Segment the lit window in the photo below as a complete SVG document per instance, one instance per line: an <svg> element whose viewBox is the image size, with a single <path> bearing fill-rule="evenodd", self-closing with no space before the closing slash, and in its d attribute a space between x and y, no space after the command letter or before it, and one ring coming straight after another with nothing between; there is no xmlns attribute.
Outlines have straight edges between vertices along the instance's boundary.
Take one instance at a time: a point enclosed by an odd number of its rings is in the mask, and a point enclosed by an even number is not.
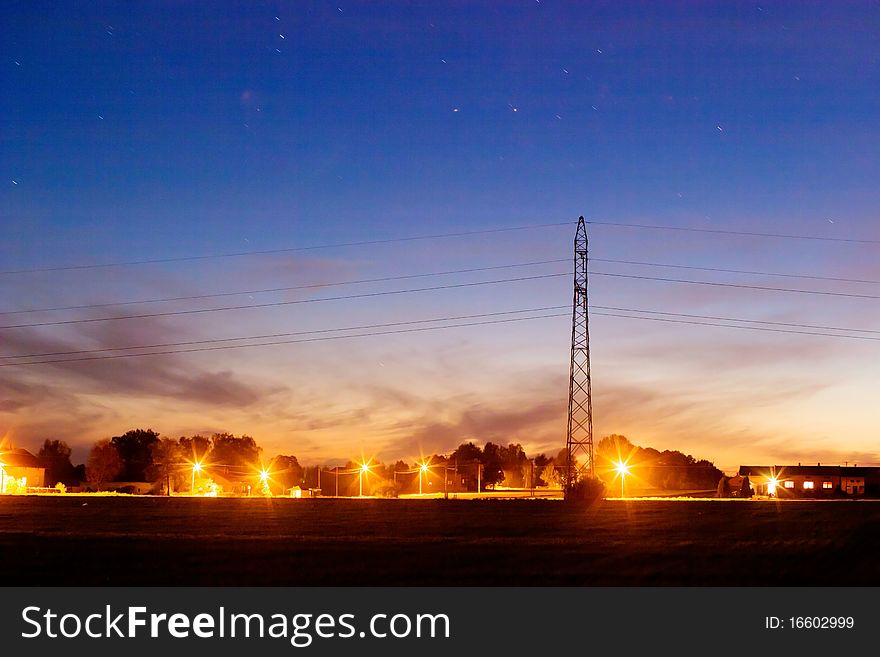
<svg viewBox="0 0 880 657"><path fill-rule="evenodd" d="M823 489L832 489L833 487L833 483L830 481L824 481L823 484Z"/></svg>
<svg viewBox="0 0 880 657"><path fill-rule="evenodd" d="M814 482L810 481L804 481L803 486L804 489L813 489L814 487Z"/></svg>
<svg viewBox="0 0 880 657"><path fill-rule="evenodd" d="M786 480L784 483L784 487L788 489L790 489L794 488L794 481L790 480Z"/></svg>

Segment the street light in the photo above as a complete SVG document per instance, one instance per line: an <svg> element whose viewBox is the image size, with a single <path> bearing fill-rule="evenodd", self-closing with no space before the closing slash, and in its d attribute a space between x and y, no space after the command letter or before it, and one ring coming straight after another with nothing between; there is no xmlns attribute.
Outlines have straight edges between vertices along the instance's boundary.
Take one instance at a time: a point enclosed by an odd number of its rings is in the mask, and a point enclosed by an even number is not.
<svg viewBox="0 0 880 657"><path fill-rule="evenodd" d="M196 474L201 474L202 467L200 462L194 463L192 468L191 483L191 495L195 494L195 480Z"/></svg>
<svg viewBox="0 0 880 657"><path fill-rule="evenodd" d="M420 467L419 476L419 495L423 495L422 484L423 475L426 475L429 469L428 463L422 463Z"/></svg>
<svg viewBox="0 0 880 657"><path fill-rule="evenodd" d="M615 469L619 476L621 480L621 498L625 497L624 491L625 481L625 477L629 472L629 467L627 463L621 461L615 462Z"/></svg>
<svg viewBox="0 0 880 657"><path fill-rule="evenodd" d="M270 486L269 487L270 474L269 470L261 466L261 469L259 471L259 479L261 486L261 493L265 496L271 496L272 494Z"/></svg>
<svg viewBox="0 0 880 657"><path fill-rule="evenodd" d="M359 497L363 497L363 479L364 475L368 473L370 467L368 463L361 464L359 475Z"/></svg>

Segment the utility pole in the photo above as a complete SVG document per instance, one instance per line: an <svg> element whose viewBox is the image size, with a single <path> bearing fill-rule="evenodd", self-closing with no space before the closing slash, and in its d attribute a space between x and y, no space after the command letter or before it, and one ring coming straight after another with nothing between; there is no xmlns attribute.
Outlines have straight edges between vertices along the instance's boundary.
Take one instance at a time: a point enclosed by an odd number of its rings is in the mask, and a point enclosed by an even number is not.
<svg viewBox="0 0 880 657"><path fill-rule="evenodd" d="M588 305L588 240L584 217L580 216L578 221L574 242L574 264L572 328L567 435L566 450L565 497L569 498L575 483L581 476L594 475L593 450L591 386ZM578 462L578 456L583 460Z"/></svg>

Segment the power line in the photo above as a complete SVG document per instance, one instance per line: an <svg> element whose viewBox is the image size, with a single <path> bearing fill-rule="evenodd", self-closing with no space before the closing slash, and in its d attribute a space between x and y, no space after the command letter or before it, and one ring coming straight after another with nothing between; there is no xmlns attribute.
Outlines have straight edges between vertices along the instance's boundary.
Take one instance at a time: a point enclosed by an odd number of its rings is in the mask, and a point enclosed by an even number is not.
<svg viewBox="0 0 880 657"><path fill-rule="evenodd" d="M469 287L544 279L572 275L569 272L453 284L416 288L308 299L249 304L202 309L196 309L68 320L62 320L0 326L0 330L9 329L64 325L147 318L188 315L249 309L274 307L317 302L344 300ZM880 295L875 295L765 286L684 279L593 271L590 275L640 280L743 289L862 299L880 299Z"/></svg>
<svg viewBox="0 0 880 657"><path fill-rule="evenodd" d="M65 359L42 360L13 363L0 363L0 368L32 365L105 360L124 358L202 352L268 346L329 341L344 339L440 330L484 325L508 323L559 317L567 317L570 313L558 313L538 316L491 320L458 324L423 327L371 332L349 335L320 337L278 341L250 344L217 346L211 347L197 347L189 349L177 349L130 354L118 354Z"/></svg>
<svg viewBox="0 0 880 657"><path fill-rule="evenodd" d="M471 327L569 316L568 312L539 315L528 317L520 317L473 322L360 333L348 335L319 337L245 344L197 347L186 349L173 349L127 354L116 354L6 363L0 363L0 368L9 367L107 360L125 358L202 352L327 341L335 340ZM771 328L764 326L746 326L708 321L704 322L691 319L675 319L664 317L650 317L594 310L592 315L618 318L650 321L699 326L705 326L786 334L874 341L880 341L880 337L788 329ZM647 313L660 311L646 311L633 309L629 312ZM434 320L415 320L411 323L438 321ZM756 321L731 318L731 321ZM133 349L146 347L112 348L115 349ZM243 338L224 339L228 341L253 338ZM326 329L327 332L348 329ZM529 311L509 311L510 314ZM205 342L218 342L223 340L210 340ZM192 344L201 344L199 340ZM409 324L401 321L400 325ZM679 315L671 313L663 313L670 315ZM495 315L489 312L486 316Z"/></svg>
<svg viewBox="0 0 880 657"><path fill-rule="evenodd" d="M279 254L361 246L366 246L503 233L527 230L570 226L572 222L565 221L486 229L371 240L331 243L317 245L196 255L99 263L78 264L52 267L42 267L0 271L0 275L16 275L23 274L98 269L157 264ZM593 220L585 223L599 226L692 232L734 236L744 236L861 244L880 244L880 240L874 239L841 238L810 235L770 233L750 231L742 231L633 223L598 221Z"/></svg>
<svg viewBox="0 0 880 657"><path fill-rule="evenodd" d="M865 299L880 299L880 295L874 295L801 289L797 288L783 288L779 287L729 283L648 276L592 271L590 275L604 276L620 278L699 285L745 289L817 295Z"/></svg>
<svg viewBox="0 0 880 657"><path fill-rule="evenodd" d="M425 273L322 283L305 285L210 293L194 295L110 302L6 311L0 311L0 316L60 311L92 309L136 305L207 299L323 288L372 283L471 273L569 262L571 258L560 258L548 260L535 261ZM597 262L724 273L730 273L840 282L871 284L880 284L880 280L858 279L789 273L693 266L686 265L594 257L592 261Z"/></svg>
<svg viewBox="0 0 880 657"><path fill-rule="evenodd" d="M873 341L880 341L880 337L847 335L834 333L801 331L790 329L778 329L766 327L748 326L707 322L700 322L692 320L637 316L602 312L596 312L592 314L604 316L628 319L632 319L702 326L710 326L745 330L760 331L789 334L851 339Z"/></svg>
<svg viewBox="0 0 880 657"><path fill-rule="evenodd" d="M880 240L876 239L843 238L796 234L766 233L762 232L686 227L666 225L657 225L634 223L595 221L587 221L587 224L612 227L660 230L705 233L733 236L740 236L803 240L860 244L880 244Z"/></svg>
<svg viewBox="0 0 880 657"><path fill-rule="evenodd" d="M572 222L554 222L488 229L381 239L334 243L307 246L210 254L112 262L114 263L97 263L0 271L0 275L14 275L32 273L97 269L203 260L268 255L350 247L397 243L474 236L555 227L570 226Z"/></svg>
<svg viewBox="0 0 880 657"><path fill-rule="evenodd" d="M807 328L832 331L853 332L876 334L880 334L880 330L865 329L846 327L839 327L798 323L794 323L726 317L658 311L653 310L600 306L592 305L591 309L650 314L666 315L678 317L726 321L799 328Z"/></svg>
<svg viewBox="0 0 880 657"><path fill-rule="evenodd" d="M71 320L64 320L0 326L0 329L30 328L35 327L77 324L98 322L198 314L249 309L275 307L309 303L365 298L440 290L462 288L545 279L563 276L571 276L570 272L549 274L444 285L396 290L317 298L242 305L203 309L197 309L126 315L96 318L87 318Z"/></svg>
<svg viewBox="0 0 880 657"><path fill-rule="evenodd" d="M866 279L860 279L789 273L748 270L693 266L676 264L602 258L590 257L591 262L598 262L668 268L714 272L779 277L852 283L869 284L880 284L880 280Z"/></svg>
<svg viewBox="0 0 880 657"><path fill-rule="evenodd" d="M568 305L543 307L454 316L448 316L425 319L301 331L185 341L78 350L7 355L0 356L0 360L5 360L105 353L106 352L138 350L200 345L249 340L258 340L305 335L383 328L440 322L454 321L566 309ZM598 305L590 305L591 311L609 311L667 316L693 319L712 320L797 328L815 329L825 331L853 332L871 334L880 334L880 330L805 324L708 315L679 313L636 308L629 308Z"/></svg>
<svg viewBox="0 0 880 657"><path fill-rule="evenodd" d="M552 306L546 307L524 309L467 315L439 317L435 318L333 328L235 337L140 345L81 350L8 355L0 356L0 360L4 360L69 355L92 354L106 352L175 347L209 344L224 342L233 342L245 340L256 340L356 330L363 330L407 325L480 318L564 309L569 306Z"/></svg>
<svg viewBox="0 0 880 657"><path fill-rule="evenodd" d="M182 301L268 293L282 292L343 286L348 285L395 281L402 280L480 272L569 262L570 258L560 259L536 261L435 272L333 282L294 286L258 289L161 298L135 300L45 308L8 311L0 311L0 316L44 312L89 309Z"/></svg>

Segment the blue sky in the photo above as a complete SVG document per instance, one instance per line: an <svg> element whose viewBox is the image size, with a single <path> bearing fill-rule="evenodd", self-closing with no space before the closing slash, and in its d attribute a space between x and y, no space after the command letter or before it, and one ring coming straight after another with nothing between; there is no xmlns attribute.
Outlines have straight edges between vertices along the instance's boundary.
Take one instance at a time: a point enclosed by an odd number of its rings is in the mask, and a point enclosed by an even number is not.
<svg viewBox="0 0 880 657"><path fill-rule="evenodd" d="M557 3L351 3L5 3L0 27L0 257L3 270L273 248L571 220L582 214L597 220L877 239L880 155L880 10L875 3ZM0 370L0 428L23 445L58 435L79 446L134 426L150 425L167 434L219 429L254 433L267 449L318 459L346 458L365 449L389 458L451 448L464 439L518 441L548 451L563 440L567 330L563 320L327 344ZM878 352L874 344L596 318L594 324L598 431L627 433L635 442L691 451L727 466L766 458L878 460L874 420L859 406L878 392L862 365ZM4 311L405 274L568 256L571 234L565 227L496 236L246 259L0 277ZM0 349L7 355L54 345L111 345L215 337L541 306L569 301L568 282L552 280L366 302L67 327L2 331ZM594 226L591 246L598 257L852 277L880 278L876 247L683 234ZM877 302L688 287L600 278L594 285L596 304L877 329ZM871 293L874 288L796 281L800 286ZM779 285L779 279L715 275L713 280ZM657 271L618 266L614 271L658 275Z"/></svg>

